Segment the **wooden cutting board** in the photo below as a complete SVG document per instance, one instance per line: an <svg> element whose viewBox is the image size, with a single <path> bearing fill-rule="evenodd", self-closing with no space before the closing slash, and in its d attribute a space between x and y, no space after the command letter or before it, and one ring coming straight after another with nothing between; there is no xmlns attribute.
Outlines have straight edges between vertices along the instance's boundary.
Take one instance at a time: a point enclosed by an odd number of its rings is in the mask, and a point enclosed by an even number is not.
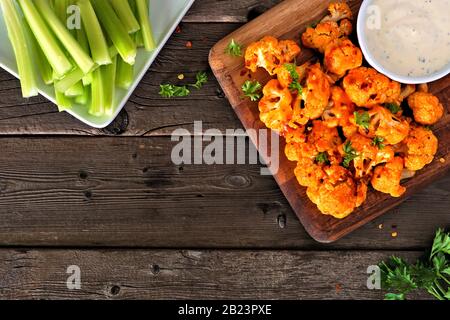
<svg viewBox="0 0 450 320"><path fill-rule="evenodd" d="M369 188L367 199L364 204L348 217L341 220L321 214L317 208L308 198L306 194L306 189L298 184L294 175L294 170L296 163L289 161L284 154L284 141L280 138L280 166L278 172L274 172L274 177L306 230L317 241L326 243L334 241L381 215L390 209L398 205L414 193L448 172L450 165L449 149L450 145L450 135L449 131L450 121L449 107L450 87L450 75L443 79L430 84L430 90L440 98L446 109L446 113L443 119L432 128L439 139L439 149L434 161L422 170L413 178L403 183L407 188L406 194L400 198L394 198ZM270 79L268 74L263 71L252 74L245 71L243 58L229 57L224 50L232 39L245 47L266 35L270 35L283 39L293 39L300 43L300 36L308 25L318 21L327 14L328 0L286 0L218 42L211 50L209 60L213 71L237 115L246 129L265 129L264 125L259 119L258 104L242 98L241 85L248 79L257 80L264 84ZM313 57L314 53L310 50L302 47L302 53L297 59L297 63L301 64ZM356 17L362 0L353 0L349 2ZM256 145L255 137L250 136Z"/></svg>

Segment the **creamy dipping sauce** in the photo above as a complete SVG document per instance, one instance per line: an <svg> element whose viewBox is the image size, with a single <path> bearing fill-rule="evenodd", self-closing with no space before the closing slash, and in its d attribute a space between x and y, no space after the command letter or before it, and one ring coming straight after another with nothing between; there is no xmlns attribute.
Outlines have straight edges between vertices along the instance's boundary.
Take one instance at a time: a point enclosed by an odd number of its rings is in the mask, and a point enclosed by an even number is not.
<svg viewBox="0 0 450 320"><path fill-rule="evenodd" d="M385 69L400 76L411 77L421 77L430 75L442 70L450 63L450 0L373 0L369 16L378 20L368 20L365 27L367 46L376 61Z"/></svg>

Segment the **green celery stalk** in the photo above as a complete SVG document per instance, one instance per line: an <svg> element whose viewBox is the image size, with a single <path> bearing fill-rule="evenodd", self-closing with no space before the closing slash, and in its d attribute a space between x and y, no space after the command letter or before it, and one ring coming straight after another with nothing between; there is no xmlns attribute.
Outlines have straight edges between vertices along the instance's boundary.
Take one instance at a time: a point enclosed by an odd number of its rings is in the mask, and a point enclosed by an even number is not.
<svg viewBox="0 0 450 320"><path fill-rule="evenodd" d="M155 49L156 45L153 37L153 33L150 22L149 13L148 0L136 0L137 10L138 10L139 22L140 22L142 35L145 48L147 51L151 51Z"/></svg>
<svg viewBox="0 0 450 320"><path fill-rule="evenodd" d="M64 53L56 39L48 28L46 24L38 12L33 1L27 0L18 0L23 12L24 16L47 59L57 76L60 77L70 71L73 67L67 56Z"/></svg>
<svg viewBox="0 0 450 320"><path fill-rule="evenodd" d="M133 81L134 73L134 66L128 64L119 57L118 56L117 62L117 66L116 85L119 87L123 89L128 89L131 85Z"/></svg>
<svg viewBox="0 0 450 320"><path fill-rule="evenodd" d="M36 96L38 93L37 89L36 76L34 73L32 68L33 64L31 47L29 45L27 39L26 28L12 0L2 0L0 2L8 32L8 35L12 45L15 54L17 67L20 80L22 93L23 97L27 97Z"/></svg>
<svg viewBox="0 0 450 320"><path fill-rule="evenodd" d="M90 85L92 82L92 72L91 72L87 74L82 78L83 85L86 86Z"/></svg>
<svg viewBox="0 0 450 320"><path fill-rule="evenodd" d="M50 6L48 0L34 0L35 3L39 11L47 23L59 40L67 50L74 60L79 67L85 74L90 72L94 67L94 63L88 54L85 53L82 48L66 27L57 16Z"/></svg>
<svg viewBox="0 0 450 320"><path fill-rule="evenodd" d="M72 102L70 98L65 96L64 93L55 90L56 103L60 112L63 111L67 110L72 108Z"/></svg>
<svg viewBox="0 0 450 320"><path fill-rule="evenodd" d="M91 105L88 112L92 115L97 116L102 116L104 113L104 82L102 76L101 67L92 72L91 95Z"/></svg>
<svg viewBox="0 0 450 320"><path fill-rule="evenodd" d="M108 115L112 115L114 106L115 90L116 69L117 63L117 56L113 58L113 63L109 65L103 66L101 67L102 71L102 78L104 81L103 88L104 86L104 112Z"/></svg>
<svg viewBox="0 0 450 320"><path fill-rule="evenodd" d="M81 80L82 80L85 75L81 69L77 68L76 68L70 72L64 77L55 81L55 89L60 92L66 92L71 87Z"/></svg>
<svg viewBox="0 0 450 320"><path fill-rule="evenodd" d="M75 98L75 102L80 105L87 105L89 98L90 88L88 87L84 87L83 94L76 97Z"/></svg>
<svg viewBox="0 0 450 320"><path fill-rule="evenodd" d="M77 4L79 8L83 23L85 29L90 32L86 32L89 43L91 52L93 59L96 63L100 65L111 64L112 62L108 52L108 47L101 27L96 14L89 0L79 0Z"/></svg>
<svg viewBox="0 0 450 320"><path fill-rule="evenodd" d="M144 45L142 34L142 30L138 30L133 34L135 43L138 48L143 47ZM132 10L135 16L138 16L138 14L136 2L135 0L128 0L130 7Z"/></svg>
<svg viewBox="0 0 450 320"><path fill-rule="evenodd" d="M82 84L81 80L71 87L66 91L63 93L68 97L75 97L83 94L84 90L83 84Z"/></svg>
<svg viewBox="0 0 450 320"><path fill-rule="evenodd" d="M124 26L115 12L109 1L99 0L91 0L93 5L96 13L99 19L111 40L116 47L123 60L130 64L134 65L137 52L136 46Z"/></svg>
<svg viewBox="0 0 450 320"><path fill-rule="evenodd" d="M119 17L125 27L130 34L140 30L140 26L127 0L111 0L111 3L115 11Z"/></svg>

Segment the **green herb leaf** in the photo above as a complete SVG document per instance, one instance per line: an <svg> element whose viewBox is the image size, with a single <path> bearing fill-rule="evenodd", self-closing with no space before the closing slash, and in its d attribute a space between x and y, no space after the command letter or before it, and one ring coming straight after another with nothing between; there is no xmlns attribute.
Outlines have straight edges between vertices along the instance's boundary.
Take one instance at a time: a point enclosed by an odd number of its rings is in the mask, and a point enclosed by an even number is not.
<svg viewBox="0 0 450 320"><path fill-rule="evenodd" d="M385 296L385 300L405 300L405 295L403 293L399 294L391 293L387 293Z"/></svg>
<svg viewBox="0 0 450 320"><path fill-rule="evenodd" d="M350 164L351 161L358 157L358 155L355 149L353 149L353 148L350 141L348 141L344 144L343 148L345 155L344 154L344 159L342 165L346 168L348 168Z"/></svg>
<svg viewBox="0 0 450 320"><path fill-rule="evenodd" d="M170 84L162 84L164 85L160 85L160 89L161 89L159 93L162 97L166 98L177 97L184 97L189 95L190 93L189 89L185 86L177 86Z"/></svg>
<svg viewBox="0 0 450 320"><path fill-rule="evenodd" d="M233 38L230 43L228 45L225 50L225 54L226 53L232 56L238 57L242 56L242 46L236 42L235 41Z"/></svg>
<svg viewBox="0 0 450 320"><path fill-rule="evenodd" d="M354 112L354 115L356 124L360 126L366 130L369 130L370 122L370 116L368 112L366 111L362 112L364 113Z"/></svg>
<svg viewBox="0 0 450 320"><path fill-rule="evenodd" d="M297 91L299 95L300 94L301 94L303 90L303 88L299 82L300 77L296 69L297 66L294 64L285 64L284 66L289 73L292 79L292 83L289 85L289 89L292 91Z"/></svg>
<svg viewBox="0 0 450 320"><path fill-rule="evenodd" d="M321 164L329 164L330 162L328 158L328 156L326 152L320 152L315 158L316 162L320 163Z"/></svg>
<svg viewBox="0 0 450 320"><path fill-rule="evenodd" d="M195 87L197 89L201 89L206 82L207 84L208 78L207 73L203 71L201 71L196 74L196 83L191 86Z"/></svg>
<svg viewBox="0 0 450 320"><path fill-rule="evenodd" d="M372 145L376 146L380 149L384 149L385 147L384 143L383 143L385 139L381 137L377 136L373 139L372 144Z"/></svg>
<svg viewBox="0 0 450 320"><path fill-rule="evenodd" d="M260 92L262 88L261 84L257 81L253 81L247 80L242 86L242 90L244 94L244 96L250 98L251 101L255 101L259 100L261 96Z"/></svg>
<svg viewBox="0 0 450 320"><path fill-rule="evenodd" d="M401 111L403 109L397 104L393 103L389 103L384 106L391 111L391 113L395 114Z"/></svg>
<svg viewBox="0 0 450 320"><path fill-rule="evenodd" d="M438 253L441 252L448 254L450 254L450 234L446 234L442 229L438 229L434 240L430 257L431 258Z"/></svg>

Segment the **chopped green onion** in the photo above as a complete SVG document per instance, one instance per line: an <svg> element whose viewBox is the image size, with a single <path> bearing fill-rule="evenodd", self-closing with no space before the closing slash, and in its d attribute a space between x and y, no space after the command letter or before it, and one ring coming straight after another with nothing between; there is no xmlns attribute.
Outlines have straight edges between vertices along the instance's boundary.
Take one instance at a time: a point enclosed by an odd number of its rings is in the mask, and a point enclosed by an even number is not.
<svg viewBox="0 0 450 320"><path fill-rule="evenodd" d="M47 23L59 40L67 50L75 61L81 70L85 73L89 73L94 67L94 63L88 54L83 51L83 49L72 35L68 30L66 26L62 23L50 6L48 0L34 0L35 3L39 11Z"/></svg>
<svg viewBox="0 0 450 320"><path fill-rule="evenodd" d="M151 51L155 49L156 45L153 36L153 32L150 24L149 11L148 0L136 0L139 22L140 22L142 35L145 48L147 51Z"/></svg>
<svg viewBox="0 0 450 320"><path fill-rule="evenodd" d="M117 68L116 85L121 88L124 89L128 89L131 85L133 81L134 73L134 66L130 65L125 62L119 57L117 60Z"/></svg>
<svg viewBox="0 0 450 320"><path fill-rule="evenodd" d="M130 34L136 32L140 30L140 26L134 15L134 14L127 0L111 0L112 5L115 11L119 17L125 27Z"/></svg>
<svg viewBox="0 0 450 320"><path fill-rule="evenodd" d="M100 21L103 27L111 40L117 49L123 60L132 65L134 65L137 52L136 46L124 26L115 12L109 1L99 0L92 0L92 3Z"/></svg>
<svg viewBox="0 0 450 320"><path fill-rule="evenodd" d="M112 64L111 58L109 54L108 47L101 27L96 14L89 0L80 0L76 3L79 7L83 23L85 29L90 32L86 32L89 43L91 52L93 59L98 65Z"/></svg>

